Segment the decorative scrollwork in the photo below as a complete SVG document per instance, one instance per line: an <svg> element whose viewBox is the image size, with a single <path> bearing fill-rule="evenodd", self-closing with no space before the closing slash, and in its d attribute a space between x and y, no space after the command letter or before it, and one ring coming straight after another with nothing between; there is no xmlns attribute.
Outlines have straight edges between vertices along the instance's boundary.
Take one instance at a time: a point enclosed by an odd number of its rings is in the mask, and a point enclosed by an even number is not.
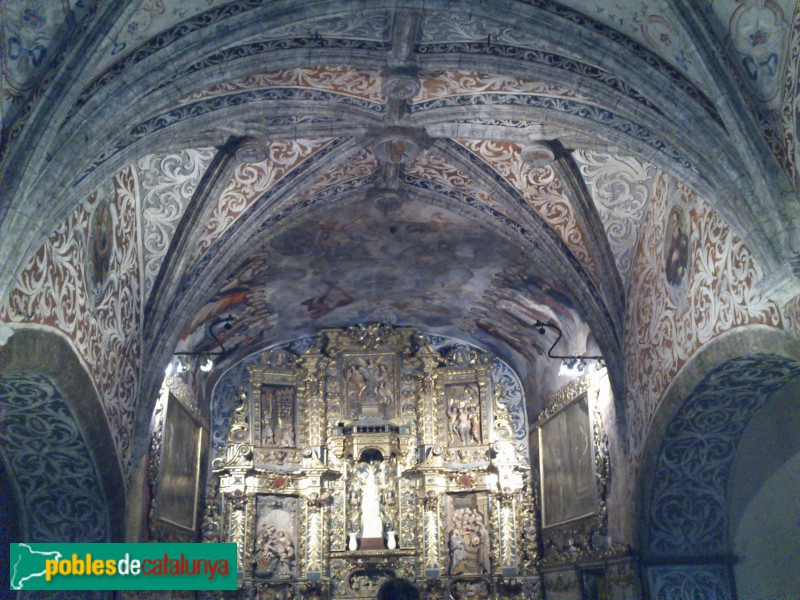
<svg viewBox="0 0 800 600"><path fill-rule="evenodd" d="M590 384L589 378L584 377L582 378L573 380L550 397L545 408L540 414L536 423L540 423L553 415L580 396L588 391Z"/></svg>
<svg viewBox="0 0 800 600"><path fill-rule="evenodd" d="M751 418L771 394L800 373L799 365L776 355L744 356L731 361L711 372L695 389L671 422L658 456L651 503L648 507L650 550L659 554L723 552L725 548L725 533L727 529L727 486L739 439ZM679 511L674 510L674 506L688 507Z"/></svg>

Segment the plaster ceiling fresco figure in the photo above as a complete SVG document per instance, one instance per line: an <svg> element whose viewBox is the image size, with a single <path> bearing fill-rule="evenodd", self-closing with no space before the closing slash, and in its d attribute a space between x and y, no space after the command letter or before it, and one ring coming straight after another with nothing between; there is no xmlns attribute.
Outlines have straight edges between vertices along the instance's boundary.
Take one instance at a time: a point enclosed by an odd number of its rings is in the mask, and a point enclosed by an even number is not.
<svg viewBox="0 0 800 600"><path fill-rule="evenodd" d="M760 401L742 414L718 472L753 462L736 456L751 419L761 422L800 364L800 6L798 0L372 0L7 0L0 3L0 398L53 398L29 403L49 424L69 415L76 469L94 473L91 488L121 489L92 520L95 538L167 541L222 537L233 526L253 568L243 581L250 598L330 594L337 598L367 598L394 575L414 580L427 597L602 597L590 591L617 586L620 597L735 594L737 580L778 593L754 558L735 555L732 540L753 538L725 510L729 490L715 490L715 522L722 531L712 556L695 544L683 554L656 546L700 521L669 513L672 489L689 505L691 480L677 447L704 464L703 440L716 439L708 399L735 388L737 369L747 364L747 388ZM151 528L158 502L159 399L167 389L189 411L210 455L193 484L210 508L170 538L169 524ZM37 540L52 529L20 494L45 498L38 469L20 473L34 425L20 417L18 431L0 433L4 497L19 511L19 534ZM567 482L550 494L553 519L541 519L542 473L567 452L571 430L585 438L581 476L585 505L569 511ZM362 521L339 500L369 488L376 535L361 536ZM262 487L240 487L241 524L230 513L236 451ZM370 468L392 489L389 496L361 480ZM542 436L568 415L581 413L562 436ZM292 429L282 444L281 416L291 403ZM378 553L355 570L360 551ZM328 537L326 514L342 529ZM321 551L309 538L334 540Z"/></svg>

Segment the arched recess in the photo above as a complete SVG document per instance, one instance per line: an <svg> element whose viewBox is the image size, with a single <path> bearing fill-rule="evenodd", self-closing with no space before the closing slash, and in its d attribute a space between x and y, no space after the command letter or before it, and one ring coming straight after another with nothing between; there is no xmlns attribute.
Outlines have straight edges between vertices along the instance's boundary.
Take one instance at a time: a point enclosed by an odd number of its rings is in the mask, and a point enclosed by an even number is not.
<svg viewBox="0 0 800 600"><path fill-rule="evenodd" d="M750 421L778 390L800 375L800 342L783 332L759 326L729 332L699 352L674 380L660 407L641 463L639 479L641 494L639 535L645 584L651 598L696 597L736 598L733 568L736 558L729 532L730 481L739 450L739 443Z"/></svg>
<svg viewBox="0 0 800 600"><path fill-rule="evenodd" d="M86 370L66 340L58 334L32 329L17 329L5 346L0 347L0 404L4 425L0 443L8 478L13 484L21 522L18 541L45 542L124 541L125 486L103 408Z"/></svg>
<svg viewBox="0 0 800 600"><path fill-rule="evenodd" d="M800 519L796 519L797 501L800 494L800 374L770 398L749 423L741 439L729 487L729 535L737 561L734 568L739 598L800 598L800 557L797 552L797 540L800 536Z"/></svg>

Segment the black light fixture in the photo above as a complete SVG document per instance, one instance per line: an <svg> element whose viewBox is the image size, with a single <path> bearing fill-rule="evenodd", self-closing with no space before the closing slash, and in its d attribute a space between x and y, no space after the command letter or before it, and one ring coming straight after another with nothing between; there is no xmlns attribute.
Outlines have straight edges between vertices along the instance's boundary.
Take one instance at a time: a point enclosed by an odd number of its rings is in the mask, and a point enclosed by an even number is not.
<svg viewBox="0 0 800 600"><path fill-rule="evenodd" d="M553 351L561 339L563 335L561 328L554 324L542 322L537 320L533 325L541 336L546 333L546 329L550 329L556 331L558 335L556 339L547 352L547 356L552 359L562 360L562 369L564 366L568 370L573 372L576 370L580 373L584 371L587 365L587 360L593 360L598 361L599 368L604 366L604 357L601 355L559 355L553 354Z"/></svg>
<svg viewBox="0 0 800 600"><path fill-rule="evenodd" d="M179 358L179 363L178 372L184 371L188 370L188 366L182 361L180 357L203 357L207 360L200 366L201 371L208 372L213 368L213 361L212 357L224 355L227 352L222 343L217 336L214 330L215 327L222 325L225 330L230 330L234 321L233 316L230 315L216 320L209 324L208 328L208 332L220 348L220 351L210 352L175 352L173 355Z"/></svg>

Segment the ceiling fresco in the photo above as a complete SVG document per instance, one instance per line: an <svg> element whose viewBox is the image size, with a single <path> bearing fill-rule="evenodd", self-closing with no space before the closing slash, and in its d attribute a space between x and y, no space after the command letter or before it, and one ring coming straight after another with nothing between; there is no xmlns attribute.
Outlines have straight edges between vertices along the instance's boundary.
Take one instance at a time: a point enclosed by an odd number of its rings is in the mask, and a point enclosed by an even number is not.
<svg viewBox="0 0 800 600"><path fill-rule="evenodd" d="M596 280L597 276L593 262L586 249L580 225L576 221L573 209L551 167L537 167L526 164L522 157L522 147L514 143L489 141L457 140L461 144L490 165L532 206L546 223L553 228L574 255Z"/></svg>
<svg viewBox="0 0 800 600"><path fill-rule="evenodd" d="M181 101L182 104L205 98L248 90L289 87L326 90L334 93L347 95L372 102L381 103L383 99L381 88L383 72L375 69L357 69L353 67L336 65L290 69L282 69L252 74L222 83L192 94Z"/></svg>
<svg viewBox="0 0 800 600"><path fill-rule="evenodd" d="M2 95L0 99L0 111L4 130L54 58L55 50L69 34L83 32L91 22L97 10L97 3L93 0L62 0L56 1L32 0L23 2L3 2L0 6L0 39L3 43L3 50L0 54L2 65L0 76Z"/></svg>
<svg viewBox="0 0 800 600"><path fill-rule="evenodd" d="M655 0L644 5L638 1L622 0L609 2L601 0L564 0L563 4L631 37L639 43L657 52L697 82L701 82L706 75L689 50L690 42L674 13L670 3L665 0Z"/></svg>
<svg viewBox="0 0 800 600"><path fill-rule="evenodd" d="M269 158L257 163L243 163L237 167L224 191L223 191L206 223L205 228L198 242L194 257L195 261L237 220L242 213L266 191L299 164L324 146L328 140L289 140L274 142L268 146Z"/></svg>
<svg viewBox="0 0 800 600"><path fill-rule="evenodd" d="M465 316L481 299L503 265L518 258L518 249L512 244L499 242L493 232L458 214L420 199L411 199L387 215L376 206L359 197L348 203L321 211L284 230L253 254L200 313L186 333L185 345L195 348L214 343L206 334L208 322L221 316L233 315L237 322L232 329L219 335L227 348L246 347L245 338L249 336L280 340L297 331L310 331L322 327L376 320L401 324L422 323L428 330L451 334L458 334L459 314Z"/></svg>
<svg viewBox="0 0 800 600"><path fill-rule="evenodd" d="M716 37L716 43L733 66L747 91L756 96L754 110L764 113L765 125L785 134L780 147L785 160L794 163L797 55L791 52L800 12L791 0L744 0L735 3L724 1L710 2L704 18ZM38 0L16 0L2 4L3 82L2 112L4 129L8 128L21 107L23 120L29 117L28 97L37 85L43 88L52 78L45 73L52 61L62 61L70 38L85 32L100 11L95 2L84 0L45 2ZM537 7L555 18L567 18L607 37L625 39L664 60L707 94L715 92L706 83L710 75L693 50L692 38L670 4L664 1L643 3L637 0L579 2L567 0L561 3L537 2ZM259 6L255 3L215 0L139 0L114 8L117 20L97 62L95 74L112 66L117 73L124 71L120 61L141 60L134 55L149 45L155 50L180 40L182 36L232 19ZM238 41L293 39L306 37L381 42L389 40L392 29L392 14L384 9L352 11L343 6L340 15L316 17L306 15L296 22L277 20L270 30L242 36ZM419 44L490 41L516 47L545 49L551 41L476 13L458 14L430 9L422 14L417 40Z"/></svg>

